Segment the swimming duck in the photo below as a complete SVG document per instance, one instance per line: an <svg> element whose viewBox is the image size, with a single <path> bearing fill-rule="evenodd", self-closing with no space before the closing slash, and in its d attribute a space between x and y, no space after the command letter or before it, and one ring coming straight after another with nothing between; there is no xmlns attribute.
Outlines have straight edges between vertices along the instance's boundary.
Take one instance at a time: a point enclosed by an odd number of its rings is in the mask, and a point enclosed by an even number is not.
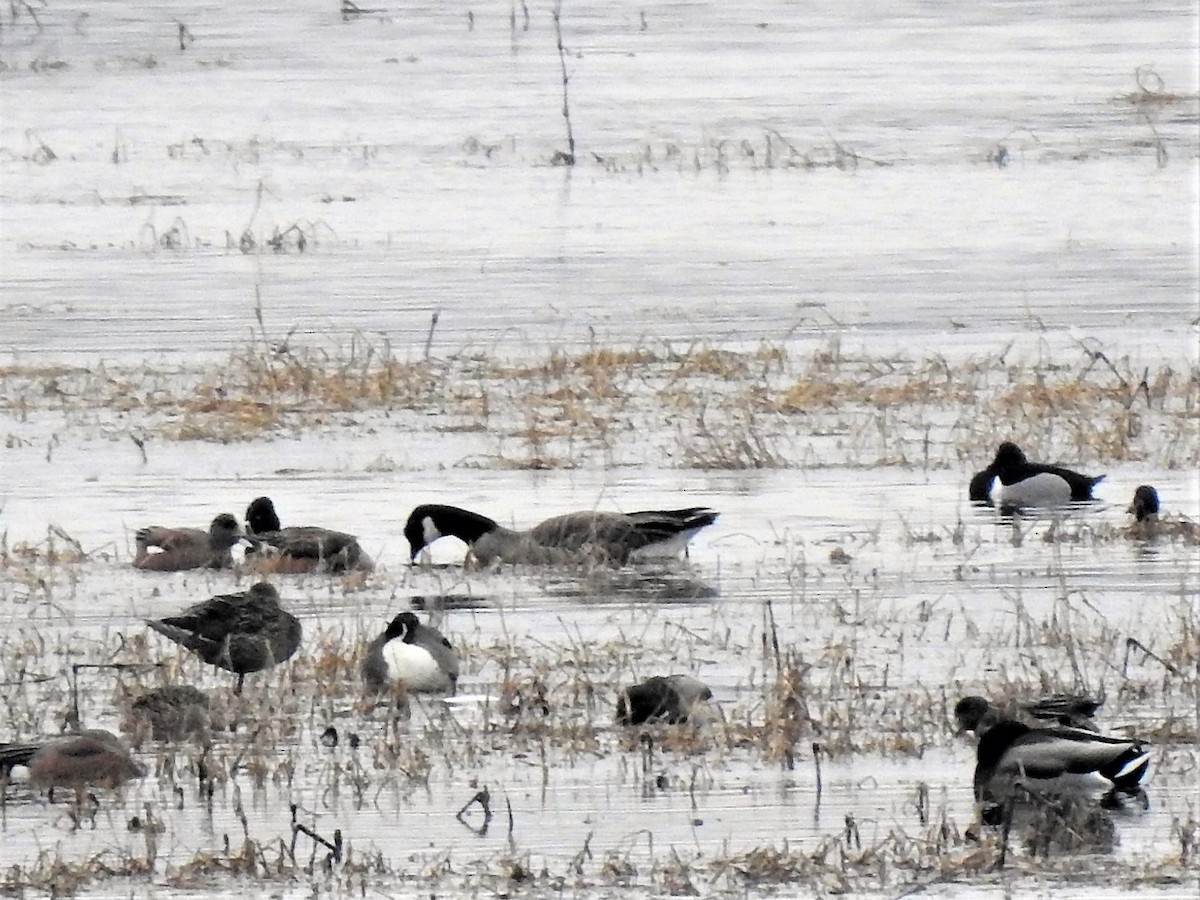
<svg viewBox="0 0 1200 900"><path fill-rule="evenodd" d="M1133 514L1137 522L1152 522L1157 520L1160 509L1158 493L1154 487L1149 485L1142 485L1137 487L1131 504L1126 511Z"/></svg>
<svg viewBox="0 0 1200 900"><path fill-rule="evenodd" d="M368 688L373 691L381 692L402 683L409 692L442 692L455 693L459 671L457 655L449 641L435 628L422 624L413 612L404 612L394 617L383 633L372 640L361 666L361 673Z"/></svg>
<svg viewBox="0 0 1200 900"><path fill-rule="evenodd" d="M145 570L164 571L178 571L201 568L226 568L232 565L231 547L244 537L236 518L226 512L214 518L207 532L197 528L174 528L159 526L144 527L135 533L136 553L132 566Z"/></svg>
<svg viewBox="0 0 1200 900"><path fill-rule="evenodd" d="M511 530L480 514L448 505L420 505L412 511L404 529L414 561L423 548L444 536L454 536L468 544L476 561L484 567L494 562L517 564L560 564L594 561L623 564L633 556L662 556L681 552L696 532L714 522L719 513L706 508L635 512L626 514L607 512L577 512L553 517L526 531Z"/></svg>
<svg viewBox="0 0 1200 900"><path fill-rule="evenodd" d="M261 582L242 592L216 596L186 609L178 615L146 622L152 629L200 656L205 662L238 674L236 693L241 694L245 675L269 668L290 658L299 647L302 631L300 620L280 607L278 591L269 583Z"/></svg>
<svg viewBox="0 0 1200 900"><path fill-rule="evenodd" d="M144 777L147 769L136 761L118 737L105 730L87 730L37 743L0 745L0 768L9 769L16 765L28 766L31 780L40 787L51 789L57 787L71 788L79 792L86 787L115 788L132 779Z"/></svg>
<svg viewBox="0 0 1200 900"><path fill-rule="evenodd" d="M1088 501L1093 499L1092 490L1105 476L1090 476L1057 466L1031 462L1015 443L1007 441L1001 443L992 462L984 472L990 472L1000 483L996 498L997 506L1019 508L1054 506L1074 501ZM976 478L983 476L981 471Z"/></svg>
<svg viewBox="0 0 1200 900"><path fill-rule="evenodd" d="M321 527L311 526L282 527L272 501L264 495L252 501L246 512L247 536L256 546L252 549L260 562L271 571L286 574L320 571L343 573L354 570L371 571L374 567L373 561L361 548L355 536Z"/></svg>
<svg viewBox="0 0 1200 900"><path fill-rule="evenodd" d="M968 491L970 503L989 506L993 505L991 493L995 478L990 468L976 473L970 481Z"/></svg>
<svg viewBox="0 0 1200 900"><path fill-rule="evenodd" d="M1057 692L1023 704L1020 709L1034 719L1054 722L1059 725L1093 731L1099 731L1094 721L1094 715L1104 701L1081 695ZM978 734L997 721L1010 717L983 696L969 696L961 699L956 705L954 712L959 734L971 730Z"/></svg>
<svg viewBox="0 0 1200 900"><path fill-rule="evenodd" d="M1106 803L1116 803L1122 794L1140 799L1145 807L1149 801L1140 783L1149 767L1149 752L1140 740L1110 737L1082 729L1057 726L1036 728L1010 719L1002 719L984 728L980 733L974 781L975 798L985 803L1009 798L1015 785L1033 779L1025 785L1032 788L1038 782L1073 780L1083 783L1084 777L1100 775L1111 784L1104 798Z"/></svg>
<svg viewBox="0 0 1200 900"><path fill-rule="evenodd" d="M712 698L712 691L703 682L689 675L677 674L668 676L654 676L641 683L625 688L618 699L617 722L623 725L635 725L651 722L674 724L684 723L700 711L699 705Z"/></svg>

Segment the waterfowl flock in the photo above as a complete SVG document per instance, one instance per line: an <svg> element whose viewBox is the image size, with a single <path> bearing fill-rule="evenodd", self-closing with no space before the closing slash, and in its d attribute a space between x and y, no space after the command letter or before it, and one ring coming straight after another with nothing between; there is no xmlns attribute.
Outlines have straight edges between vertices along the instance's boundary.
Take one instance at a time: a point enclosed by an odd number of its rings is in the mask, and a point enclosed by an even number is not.
<svg viewBox="0 0 1200 900"><path fill-rule="evenodd" d="M959 734L974 734L977 744L973 791L984 811L1007 808L1030 792L1044 791L1065 778L1090 778L1105 785L1104 804L1131 797L1149 806L1142 782L1149 770L1148 744L1135 738L1103 735L1094 718L1103 700L1060 693L1004 708L980 696L965 696L953 710ZM640 559L686 554L691 538L716 522L720 513L705 506L624 513L586 511L554 516L524 531L508 528L481 514L447 504L421 504L411 511L404 528L411 563L418 564L431 544L445 537L457 538L467 547L466 563L477 565L623 565ZM233 548L245 545L243 569L260 575L371 572L375 564L354 535L318 526L283 526L271 499L263 496L249 503L243 528L230 513L217 514L208 528L151 526L136 531L134 568L158 572L235 567ZM243 591L212 596L171 615L145 621L149 628L210 665L237 675L233 695L241 695L246 677L288 661L298 650L304 634L300 620L285 609L277 587L264 579ZM364 695L456 694L460 676L459 656L445 635L407 609L395 615L364 647L359 669ZM146 773L119 738L106 731L80 730L73 734L37 742L0 744L0 786L16 766L27 767L32 783L45 788L117 787ZM991 463L969 480L968 495L971 502L995 506L1006 512L1094 501L1093 490L1104 478L1030 460L1015 443L1001 443ZM694 726L709 719L713 690L689 673L653 676L619 690L615 722L622 727ZM130 704L129 719L136 744L146 737L163 742L208 734L213 728L208 695L192 686L171 685L144 692ZM1153 486L1141 485L1128 509L1138 523L1154 523L1159 513L1159 496Z"/></svg>

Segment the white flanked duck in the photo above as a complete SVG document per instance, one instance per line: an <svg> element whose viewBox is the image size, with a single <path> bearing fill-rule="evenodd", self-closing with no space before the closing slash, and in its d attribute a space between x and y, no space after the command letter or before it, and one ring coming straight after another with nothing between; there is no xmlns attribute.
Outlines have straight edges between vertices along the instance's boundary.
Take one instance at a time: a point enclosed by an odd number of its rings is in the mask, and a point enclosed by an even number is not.
<svg viewBox="0 0 1200 900"><path fill-rule="evenodd" d="M361 665L361 673L368 690L381 692L400 685L410 692L455 694L459 671L458 657L450 642L435 628L421 623L413 612L403 612L394 617L383 633L372 640Z"/></svg>
<svg viewBox="0 0 1200 900"><path fill-rule="evenodd" d="M513 564L567 564L585 562L624 564L632 558L674 555L686 550L687 544L699 530L715 522L719 513L707 508L640 511L627 514L597 511L576 512L553 517L525 531L509 529L483 515L449 505L426 504L416 507L409 516L405 531L414 561L426 546L445 536L457 537L468 545L476 561L485 566L498 562Z"/></svg>
<svg viewBox="0 0 1200 900"><path fill-rule="evenodd" d="M1092 490L1105 476L1089 476L1060 466L1033 462L1028 459L1023 451L1013 442L1005 441L999 445L995 456L988 468L976 474L971 483L971 500L982 501L988 474L1000 483L991 497L1000 508L1052 507L1072 502L1093 500Z"/></svg>

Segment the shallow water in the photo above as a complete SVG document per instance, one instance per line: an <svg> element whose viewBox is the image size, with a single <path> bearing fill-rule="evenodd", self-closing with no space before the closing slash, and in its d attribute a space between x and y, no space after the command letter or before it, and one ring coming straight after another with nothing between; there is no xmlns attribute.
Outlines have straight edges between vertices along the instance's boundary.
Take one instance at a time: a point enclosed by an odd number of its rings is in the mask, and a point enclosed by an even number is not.
<svg viewBox="0 0 1200 900"><path fill-rule="evenodd" d="M322 349L363 333L404 360L428 353L542 359L547 349L670 342L743 348L765 340L796 354L831 344L875 357L897 354L1077 361L1082 346L1140 367L1197 365L1198 42L1194 5L1028 4L804 7L762 4L566 5L563 20L579 166L549 165L563 143L560 76L546 9L510 31L507 5L464 7L390 8L344 23L332 4L53 4L0 30L0 341L5 365L219 366L252 335ZM289 839L289 802L325 835L340 827L359 855L376 848L406 879L385 880L388 892L425 893L442 866L449 884L478 894L506 858L565 874L586 845L585 882L603 897L602 861L626 858L645 873L672 857L697 865L785 841L807 853L842 834L851 815L865 846L924 833L915 798L927 787L931 822L970 823L972 748L951 736L945 712L959 695L1010 682L1106 692L1105 728L1198 730L1193 686L1124 640L1166 657L1198 615L1200 560L1188 542L1124 538L1125 506L1136 484L1155 483L1173 514L1200 517L1196 446L1163 451L1154 463L1110 461L1097 505L1013 522L965 503L966 466L844 468L819 455L808 468L708 472L661 462L540 472L501 469L471 439L366 416L239 444L152 441L145 459L130 439L139 417L58 413L5 409L0 521L7 548L57 541L46 529L61 526L89 555L80 565L13 564L0 582L0 613L10 645L42 641L44 686L7 686L4 739L60 729L72 662L108 660L144 636L140 621L248 582L229 573L154 576L129 569L133 529L151 522L199 524L269 493L287 522L316 522L357 532L382 569L358 590L325 578L282 579L281 591L310 636L292 668L263 676L250 695L285 732L262 789L245 773L220 788L209 811L164 772L103 803L99 829L71 832L61 813L18 784L4 809L0 863L29 865L47 847L69 860L146 851L123 823L147 807L165 823L155 884L116 882L114 893L189 897L196 887L163 873L242 835L236 808L262 844ZM402 524L414 504L451 501L521 526L556 511L710 504L723 514L677 565L611 573L463 573L454 541L435 547L433 568L409 569ZM428 610L465 654L463 693L489 701L419 705L401 740L434 747L427 787L369 763L387 739L383 718L362 713L348 679L323 700L310 696L322 640L349 650L409 603ZM652 761L608 723L618 684L659 671L694 671L711 685L724 717L697 753L660 748ZM1115 861L1134 872L1176 852L1175 823L1197 818L1196 745L1174 741L1155 747L1149 812L1118 813ZM816 731L799 741L794 771L758 747L726 741L738 723L764 720L775 659L763 650L772 619L783 648L808 667ZM497 709L500 647L549 680L565 724L600 723L594 748L508 732ZM875 722L839 722L848 709L894 716L918 694L929 702L906 724L921 752L861 750L824 759L819 805L811 743L871 739ZM86 678L81 708L88 724L116 727L119 689L138 678L101 672ZM360 734L372 786L360 805L333 763L351 767L355 753L316 742L329 723ZM496 820L478 837L453 818L480 785L490 787ZM230 681L150 639L149 651L208 688L226 691ZM1124 103L1143 64L1145 87L1189 95L1174 102ZM254 743L245 724L217 745L225 762ZM954 886L992 893L994 880L958 880ZM179 52L178 21L195 39ZM274 252L265 242L294 225Z"/></svg>
<svg viewBox="0 0 1200 900"><path fill-rule="evenodd" d="M511 35L505 9L478 10L472 31L464 9L404 8L342 23L329 3L148 8L136 39L119 3L46 9L42 35L16 26L6 33L0 176L5 206L2 343L20 357L139 358L146 353L214 352L246 340L259 302L272 333L378 333L409 352L421 347L436 309L438 350L472 344L518 352L528 344L714 338L858 337L876 344L995 347L1030 331L1055 342L1066 327L1156 353L1195 355L1197 40L1191 4L1163 4L1129 19L1124 7L995 5L975 14L937 3L910 12L863 6L827 11L685 3L649 10L644 32L636 9L572 5L564 12L580 167L547 166L562 142L560 82L545 10ZM1134 69L1152 64L1167 90L1194 96L1178 104L1131 104L1114 100L1137 90ZM239 253L243 232L260 244L294 224L307 234L306 251ZM196 36L186 53L177 50L176 20ZM837 144L860 158L831 169ZM1158 135L1168 156L1161 169L1148 142ZM986 160L1002 144L1011 161L1002 168ZM31 71L31 63L56 59L69 68Z"/></svg>

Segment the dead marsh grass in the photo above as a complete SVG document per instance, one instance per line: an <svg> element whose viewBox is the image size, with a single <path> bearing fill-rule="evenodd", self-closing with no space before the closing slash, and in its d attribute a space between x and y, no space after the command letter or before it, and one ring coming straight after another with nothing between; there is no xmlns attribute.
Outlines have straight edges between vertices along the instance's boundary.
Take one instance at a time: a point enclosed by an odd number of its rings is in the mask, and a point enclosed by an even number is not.
<svg viewBox="0 0 1200 900"><path fill-rule="evenodd" d="M1083 346L1072 360L1018 362L1000 357L851 356L836 345L805 353L766 343L740 352L700 344L678 347L667 344L570 352L552 347L542 358L512 364L473 352L437 359L399 359L387 344L360 339L339 347L300 347L291 335L279 341L258 339L214 366L165 370L148 363L140 368L7 367L0 370L0 410L5 413L8 446L37 445L74 425L111 440L133 433L145 440L234 442L295 435L330 427L453 433L461 438L461 464L502 469L646 465L726 470L836 466L983 467L1000 434L1018 442L1035 458L1060 459L1095 468L1116 460L1177 469L1200 464L1200 369L1175 362L1143 368Z"/></svg>
<svg viewBox="0 0 1200 900"><path fill-rule="evenodd" d="M496 698L471 711L413 697L365 703L357 673L367 632L306 622L306 643L288 664L250 678L242 698L231 694L231 679L184 653L167 651L137 628L85 639L49 625L28 625L0 639L0 682L5 683L4 736L58 733L77 707L85 724L123 707L137 687L187 682L207 689L221 722L205 740L143 743L139 755L153 773L138 790L146 821L167 820L176 830L200 809L232 823L199 846L153 851L142 838L77 859L66 845L34 856L5 873L4 890L50 888L64 895L141 879L182 890L235 885L254 891L319 884L398 886L435 892L483 882L528 893L617 888L722 895L776 889L893 893L932 884L992 885L1002 860L1000 837L988 831L975 840L942 802L921 801L896 821L830 821L816 840L772 842L725 852L688 852L653 839L653 827L629 846L585 847L573 858L522 847L522 816L517 814L511 853L466 858L423 851L396 858L349 823L341 861L332 860L330 810L403 807L439 788L481 777L503 784L506 761L523 759L533 783L553 784L562 773L605 766L616 789L692 796L703 818L707 793L750 772L787 772L866 759L918 760L954 745L950 712L958 696L984 689L1000 700L1060 690L1085 690L1105 695L1104 721L1156 741L1156 778L1185 778L1194 763L1197 626L1194 604L1184 597L1127 652L1137 617L1116 624L1075 592L1064 592L1050 608L1029 608L1018 593L1009 598L1015 615L982 623L968 621L953 604L942 604L915 620L896 620L884 590L862 582L862 595L843 620L826 621L816 642L798 640L811 626L782 609L752 622L717 607L675 622L650 608L634 614L617 635L600 638L569 628L565 637L450 632L463 659L464 687ZM1059 829L1033 826L1003 850L1005 878L1094 882L1182 879L1195 844L1195 824L1180 820L1177 843L1153 859L1115 862L1093 843L1064 845ZM703 725L622 729L612 722L619 686L648 670L742 672L718 691L719 714ZM322 799L313 840L294 830L283 810L297 793ZM905 657L945 654L950 646L965 658L933 681L903 670ZM896 644L899 629L904 652L870 663L871 646ZM105 795L100 807L115 815L122 801ZM250 825L239 812L252 798L257 813Z"/></svg>

